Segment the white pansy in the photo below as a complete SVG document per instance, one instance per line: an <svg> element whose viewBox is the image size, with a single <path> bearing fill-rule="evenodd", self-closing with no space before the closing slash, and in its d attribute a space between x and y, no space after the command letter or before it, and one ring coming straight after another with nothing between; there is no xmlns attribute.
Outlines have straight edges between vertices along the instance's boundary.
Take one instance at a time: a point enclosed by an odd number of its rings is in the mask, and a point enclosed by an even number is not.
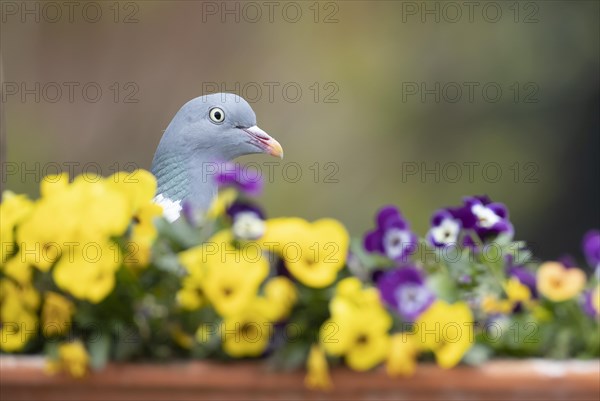
<svg viewBox="0 0 600 401"><path fill-rule="evenodd" d="M416 284L406 284L398 287L395 292L394 295L400 308L405 314L409 315L417 313L428 301L430 297L430 293L424 286Z"/></svg>
<svg viewBox="0 0 600 401"><path fill-rule="evenodd" d="M235 215L232 230L235 236L240 239L253 240L260 238L265 233L265 223L256 212L249 211L240 212Z"/></svg>
<svg viewBox="0 0 600 401"><path fill-rule="evenodd" d="M460 232L460 224L456 220L449 218L445 218L439 225L431 228L430 232L433 239L436 243L441 244L455 244L458 240L458 236Z"/></svg>
<svg viewBox="0 0 600 401"><path fill-rule="evenodd" d="M476 217L478 221L478 226L485 228L491 228L502 219L493 211L493 210L485 206L478 204L472 206L471 211Z"/></svg>
<svg viewBox="0 0 600 401"><path fill-rule="evenodd" d="M396 228L393 228L386 231L384 235L383 242L384 249L387 256L392 259L397 259L401 257L405 254L407 249L411 244L411 236L409 231Z"/></svg>

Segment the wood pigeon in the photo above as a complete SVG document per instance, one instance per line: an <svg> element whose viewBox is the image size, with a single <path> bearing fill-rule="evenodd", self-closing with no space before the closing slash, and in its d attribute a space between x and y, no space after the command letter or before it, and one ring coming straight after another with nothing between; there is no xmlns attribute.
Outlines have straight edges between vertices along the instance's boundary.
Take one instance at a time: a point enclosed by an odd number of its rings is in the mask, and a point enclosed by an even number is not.
<svg viewBox="0 0 600 401"><path fill-rule="evenodd" d="M187 202L195 210L207 210L217 193L218 188L215 179L216 167L239 156L257 153L265 153L283 158L283 150L278 142L257 126L255 114L250 105L242 98L234 94L226 93L218 93L195 98L186 103L177 113L168 126L161 139L154 156L151 170L157 179L158 187L154 201L163 207L165 217L172 222L178 218L182 209L182 202Z"/></svg>

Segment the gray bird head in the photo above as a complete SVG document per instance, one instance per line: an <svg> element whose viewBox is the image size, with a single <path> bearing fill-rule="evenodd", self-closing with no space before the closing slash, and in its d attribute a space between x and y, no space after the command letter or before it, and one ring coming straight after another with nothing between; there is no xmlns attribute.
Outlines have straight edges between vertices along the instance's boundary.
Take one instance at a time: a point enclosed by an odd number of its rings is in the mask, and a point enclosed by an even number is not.
<svg viewBox="0 0 600 401"><path fill-rule="evenodd" d="M278 142L257 126L255 113L245 100L235 94L219 93L199 97L189 101L179 110L163 134L152 163L152 170L158 181L158 193L174 201L188 199L196 206L205 209L215 195L216 186L210 178L203 175L207 164L224 161L228 161L240 156L257 153L264 153L283 158L283 150Z"/></svg>
<svg viewBox="0 0 600 401"><path fill-rule="evenodd" d="M207 151L214 159L230 160L243 155L258 153L267 153L282 158L283 152L281 145L256 125L256 115L248 103L242 98L234 94L224 93L219 93L199 97L189 101L179 110L165 132L161 141L167 151L177 150L181 152L201 155Z"/></svg>

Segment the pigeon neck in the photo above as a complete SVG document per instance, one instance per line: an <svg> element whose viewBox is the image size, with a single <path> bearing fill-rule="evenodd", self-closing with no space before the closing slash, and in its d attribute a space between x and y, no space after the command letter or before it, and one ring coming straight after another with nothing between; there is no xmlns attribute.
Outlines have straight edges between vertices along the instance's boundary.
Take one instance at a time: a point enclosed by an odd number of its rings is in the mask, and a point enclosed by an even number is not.
<svg viewBox="0 0 600 401"><path fill-rule="evenodd" d="M152 167L152 172L156 176L158 185L157 194L161 194L167 198L174 201L183 200L190 202L195 209L207 210L210 205L217 192L217 184L215 183L214 176L210 174L210 166L214 161L209 158L204 158L199 155L189 155L177 153L161 153L155 157Z"/></svg>

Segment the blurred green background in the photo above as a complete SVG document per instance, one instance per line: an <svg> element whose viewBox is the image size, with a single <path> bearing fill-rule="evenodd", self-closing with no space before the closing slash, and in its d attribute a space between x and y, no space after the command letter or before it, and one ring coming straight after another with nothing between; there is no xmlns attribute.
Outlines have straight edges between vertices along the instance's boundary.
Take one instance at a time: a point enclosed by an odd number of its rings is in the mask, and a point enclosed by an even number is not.
<svg viewBox="0 0 600 401"><path fill-rule="evenodd" d="M343 1L339 2L211 2L187 1L80 2L71 11L61 3L2 1L1 50L4 66L3 102L7 135L6 158L2 181L11 190L36 195L40 174L55 172L56 163L64 170L112 173L115 168L148 167L163 130L182 104L217 87L249 97L262 128L278 139L285 149L284 161L257 155L240 161L257 163L269 182L261 200L269 216L298 215L312 220L326 215L342 220L355 236L372 226L373 213L383 204L397 204L420 235L426 233L433 210L458 203L464 195L485 193L509 206L518 238L532 242L539 256L552 259L567 251L580 258L580 238L587 229L600 226L599 97L599 1L476 2L472 7L460 2Z"/></svg>

